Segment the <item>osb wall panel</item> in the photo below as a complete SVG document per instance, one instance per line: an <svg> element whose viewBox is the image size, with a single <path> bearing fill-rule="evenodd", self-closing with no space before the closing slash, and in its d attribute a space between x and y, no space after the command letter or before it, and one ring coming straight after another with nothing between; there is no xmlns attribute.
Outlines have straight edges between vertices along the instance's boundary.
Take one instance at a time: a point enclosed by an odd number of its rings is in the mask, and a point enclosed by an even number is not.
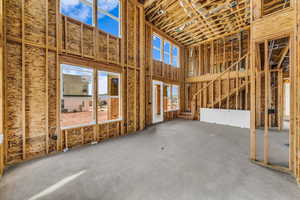
<svg viewBox="0 0 300 200"><path fill-rule="evenodd" d="M16 43L10 42L6 44L6 55L7 59L6 74L6 131L6 147L7 145L6 154L6 162L9 163L15 161L22 160L22 151L23 153L22 146L23 148L22 141L23 130L22 127L22 87L23 89L22 82L22 56L21 45Z"/></svg>
<svg viewBox="0 0 300 200"><path fill-rule="evenodd" d="M120 127L121 121L118 121L114 122L110 122L102 124L75 128L66 129L62 131L63 141L62 140L63 146L64 148L68 148L68 149L81 146L82 145L87 144L91 144L91 143L96 141L100 142L106 139L117 137L121 135Z"/></svg>
<svg viewBox="0 0 300 200"><path fill-rule="evenodd" d="M67 20L66 25L67 25L66 28L67 29L66 34L66 39L65 37L66 45L66 49L69 53L70 52L77 54L81 54L81 27L82 27L80 23L72 22Z"/></svg>
<svg viewBox="0 0 300 200"><path fill-rule="evenodd" d="M20 38L22 33L22 23L21 19L22 19L21 15L21 11L22 7L21 2L23 0L5 0L5 4L6 8L5 10L6 16L5 15L6 21L5 19L6 27L6 32L7 36L11 36L13 37Z"/></svg>
<svg viewBox="0 0 300 200"><path fill-rule="evenodd" d="M108 46L109 50L108 52L109 58L109 60L115 63L120 63L120 44L119 39L118 39L114 37L109 36L109 48Z"/></svg>
<svg viewBox="0 0 300 200"><path fill-rule="evenodd" d="M5 78L6 102L5 161L6 165L12 164L46 154L60 151L64 148L71 148L97 141L126 134L126 131L133 132L141 128L141 120L145 121L141 115L142 109L138 106L145 99L139 92L143 90L141 81L145 79L142 69L144 60L141 55L145 50L141 42L144 35L133 30L139 30L141 23L139 9L133 2L129 2L125 9L135 13L124 13L128 18L128 22L123 24L128 28L122 34L122 39L115 37L95 28L56 13L58 2L51 0L44 1L34 0L23 1L19 0L5 0L6 21L5 25L7 38L6 47L6 74ZM123 67L122 77L125 84L122 88L125 95L122 104L126 102L122 121L108 123L64 130L60 130L59 117L59 102L58 98L60 86L59 63L64 56L79 63L93 63L99 69L102 65L106 69L110 69L121 72ZM22 2L24 2L24 13L22 13ZM130 52L126 56L127 48ZM25 30L23 35L22 28Z"/></svg>
<svg viewBox="0 0 300 200"><path fill-rule="evenodd" d="M57 60L55 52L49 52L48 55L48 107L49 107L48 111L49 125L48 129L49 135L49 152L52 152L57 150L57 133L56 135L57 127L57 77L57 69L56 64Z"/></svg>
<svg viewBox="0 0 300 200"><path fill-rule="evenodd" d="M173 81L180 82L181 80L180 76L181 70L180 68L177 68L170 65L164 64L163 62L159 61L153 60L152 70L152 74L154 78L163 79L169 81Z"/></svg>
<svg viewBox="0 0 300 200"><path fill-rule="evenodd" d="M48 0L48 42L50 46L56 47L56 37L57 39L56 32L56 4L52 2L54 1L52 0Z"/></svg>
<svg viewBox="0 0 300 200"><path fill-rule="evenodd" d="M37 0L27 0L25 6L24 4L25 14L24 12L25 20L25 39L31 42L34 42L38 44L45 44L45 32L46 28L45 19L46 18L45 11L46 13L45 6L45 1Z"/></svg>
<svg viewBox="0 0 300 200"><path fill-rule="evenodd" d="M253 39L255 40L262 39L269 36L274 35L291 32L294 30L295 18L295 10L293 9L289 9L282 12L274 13L274 14L258 19L255 21L253 23L251 32L253 33L252 38Z"/></svg>
<svg viewBox="0 0 300 200"><path fill-rule="evenodd" d="M135 130L135 111L136 113L135 106L136 99L135 94L136 96L135 85L136 81L135 80L135 71L131 69L128 69L127 76L128 76L127 83L127 96L128 94L127 103L127 109L128 107L127 114L127 131L130 132L134 132Z"/></svg>
<svg viewBox="0 0 300 200"><path fill-rule="evenodd" d="M127 3L127 34L128 32L127 37L127 64L131 66L135 66L136 62L135 58L135 54L136 46L135 47L136 41L135 35L136 27L136 16L135 14L136 8L133 3L129 0Z"/></svg>
<svg viewBox="0 0 300 200"><path fill-rule="evenodd" d="M46 126L45 122L46 118L46 105L45 101L46 93L46 87L45 85L46 81L45 52L43 49L27 46L25 48L25 86L25 103L26 113L25 117L26 121L26 153L29 157L33 156L37 153L41 153L47 148L45 143L46 139L45 130L46 132Z"/></svg>
<svg viewBox="0 0 300 200"><path fill-rule="evenodd" d="M98 55L97 55L98 57L96 58L101 59L108 60L108 53L107 55L108 50L107 37L108 37L107 34L104 33L100 31L98 31L97 43L98 45L97 51Z"/></svg>
<svg viewBox="0 0 300 200"><path fill-rule="evenodd" d="M93 41L94 37L94 32L93 28L89 27L90 26L83 25L83 45L82 43L83 49L83 55L91 57L95 56L94 55L94 39Z"/></svg>
<svg viewBox="0 0 300 200"><path fill-rule="evenodd" d="M98 61L107 62L120 65L121 63L121 39L114 36L108 34L96 28L82 23L66 16L62 16L60 20L61 24L60 25L62 32L62 41L61 46L64 53L71 55L80 56Z"/></svg>

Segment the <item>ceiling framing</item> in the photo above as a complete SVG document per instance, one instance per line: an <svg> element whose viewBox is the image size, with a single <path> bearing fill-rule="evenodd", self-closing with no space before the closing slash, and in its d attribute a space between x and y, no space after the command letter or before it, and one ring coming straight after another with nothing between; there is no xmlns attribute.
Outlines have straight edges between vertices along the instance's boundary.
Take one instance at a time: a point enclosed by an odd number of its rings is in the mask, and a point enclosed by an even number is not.
<svg viewBox="0 0 300 200"><path fill-rule="evenodd" d="M145 4L146 19L155 26L183 45L188 46L203 42L235 32L249 28L250 22L250 0L159 0L161 1L155 0L150 3Z"/></svg>

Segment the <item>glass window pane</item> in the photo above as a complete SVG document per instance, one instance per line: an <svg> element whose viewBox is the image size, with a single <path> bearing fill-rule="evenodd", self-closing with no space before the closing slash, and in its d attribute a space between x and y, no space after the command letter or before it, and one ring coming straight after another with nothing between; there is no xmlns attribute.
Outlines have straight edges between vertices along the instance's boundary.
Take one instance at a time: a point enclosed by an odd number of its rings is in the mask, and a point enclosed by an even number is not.
<svg viewBox="0 0 300 200"><path fill-rule="evenodd" d="M174 57L173 55L172 61L173 59L172 64L173 66L178 67L178 62L177 57Z"/></svg>
<svg viewBox="0 0 300 200"><path fill-rule="evenodd" d="M113 120L120 119L120 90L119 92L120 86L120 74L101 71L99 71L98 74L98 106L97 111L98 119L98 123L102 123L109 120Z"/></svg>
<svg viewBox="0 0 300 200"><path fill-rule="evenodd" d="M88 124L94 122L93 107L93 69L91 69L75 66L62 64L62 94L61 101L62 99L61 106L61 126L63 127L76 126Z"/></svg>
<svg viewBox="0 0 300 200"><path fill-rule="evenodd" d="M119 18L120 14L119 12L120 4L119 0L98 0L98 7L103 10L116 17Z"/></svg>
<svg viewBox="0 0 300 200"><path fill-rule="evenodd" d="M168 42L164 42L164 52L166 52L170 54L170 43Z"/></svg>
<svg viewBox="0 0 300 200"><path fill-rule="evenodd" d="M177 86L173 85L172 88L172 110L176 110L179 109L179 86Z"/></svg>
<svg viewBox="0 0 300 200"><path fill-rule="evenodd" d="M156 60L161 61L161 52L156 49L153 49L152 52L153 59Z"/></svg>
<svg viewBox="0 0 300 200"><path fill-rule="evenodd" d="M170 55L165 53L164 56L164 63L169 64L171 64L170 59Z"/></svg>
<svg viewBox="0 0 300 200"><path fill-rule="evenodd" d="M173 48L172 52L173 56L178 56L178 48L175 46L173 46Z"/></svg>
<svg viewBox="0 0 300 200"><path fill-rule="evenodd" d="M93 2L89 0L84 3L82 2L84 1L76 0L61 0L61 13L64 15L75 19L89 25L93 25Z"/></svg>
<svg viewBox="0 0 300 200"><path fill-rule="evenodd" d="M160 37L159 37L155 35L154 36L153 34L152 39L153 46L159 49L161 49L161 41Z"/></svg>
<svg viewBox="0 0 300 200"><path fill-rule="evenodd" d="M167 86L167 110L170 111L172 109L171 104L171 86Z"/></svg>
<svg viewBox="0 0 300 200"><path fill-rule="evenodd" d="M110 77L109 78L110 92L110 96L119 96L119 78L117 77L112 76Z"/></svg>
<svg viewBox="0 0 300 200"><path fill-rule="evenodd" d="M98 28L108 33L117 37L120 37L120 30L119 21L116 20L100 12L98 14Z"/></svg>

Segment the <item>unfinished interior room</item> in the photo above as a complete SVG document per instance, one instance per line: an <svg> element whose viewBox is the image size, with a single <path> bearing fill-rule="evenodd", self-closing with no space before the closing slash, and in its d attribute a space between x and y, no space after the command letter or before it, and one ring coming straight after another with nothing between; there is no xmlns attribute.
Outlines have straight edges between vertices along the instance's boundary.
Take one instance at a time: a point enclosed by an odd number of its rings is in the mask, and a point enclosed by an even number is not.
<svg viewBox="0 0 300 200"><path fill-rule="evenodd" d="M0 0L0 200L78 200L91 199L100 200L246 200L300 200L300 0Z"/></svg>

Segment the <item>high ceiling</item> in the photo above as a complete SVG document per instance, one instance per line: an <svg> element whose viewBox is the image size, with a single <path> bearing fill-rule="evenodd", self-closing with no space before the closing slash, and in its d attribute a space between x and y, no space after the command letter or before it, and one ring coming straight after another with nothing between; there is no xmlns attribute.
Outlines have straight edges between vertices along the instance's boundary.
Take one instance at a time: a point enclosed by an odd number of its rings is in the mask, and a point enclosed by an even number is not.
<svg viewBox="0 0 300 200"><path fill-rule="evenodd" d="M148 21L180 43L184 45L188 46L202 42L231 33L248 28L250 24L250 0L148 0L145 4L146 17Z"/></svg>

